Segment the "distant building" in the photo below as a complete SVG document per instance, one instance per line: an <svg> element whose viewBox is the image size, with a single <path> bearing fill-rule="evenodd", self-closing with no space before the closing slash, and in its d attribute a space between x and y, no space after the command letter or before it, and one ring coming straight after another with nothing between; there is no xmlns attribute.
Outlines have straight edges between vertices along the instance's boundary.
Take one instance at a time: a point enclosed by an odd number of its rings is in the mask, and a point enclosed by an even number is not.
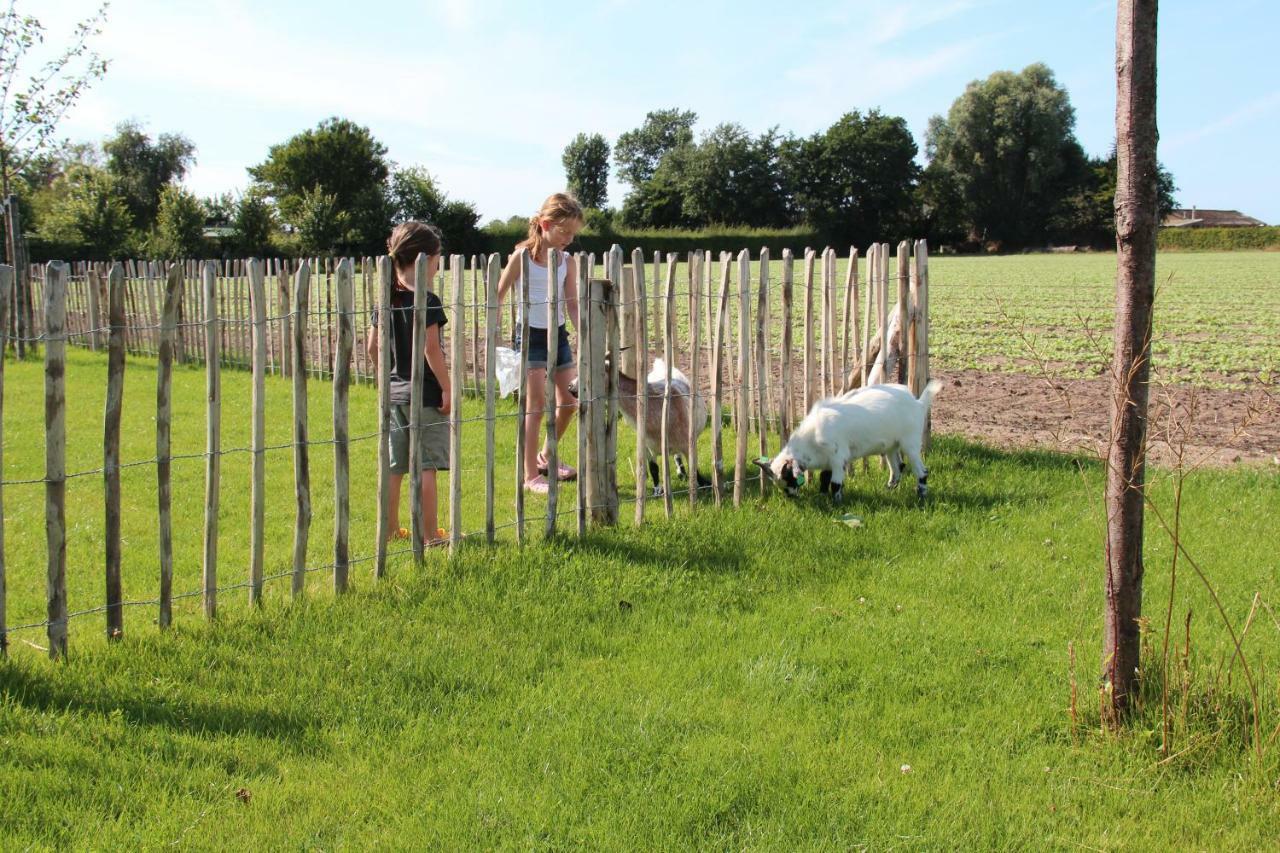
<svg viewBox="0 0 1280 853"><path fill-rule="evenodd" d="M1191 228L1224 227L1236 228L1251 227L1264 227L1266 223L1235 210L1222 210L1198 209L1193 207L1189 209L1174 209L1161 221L1161 227L1174 228Z"/></svg>

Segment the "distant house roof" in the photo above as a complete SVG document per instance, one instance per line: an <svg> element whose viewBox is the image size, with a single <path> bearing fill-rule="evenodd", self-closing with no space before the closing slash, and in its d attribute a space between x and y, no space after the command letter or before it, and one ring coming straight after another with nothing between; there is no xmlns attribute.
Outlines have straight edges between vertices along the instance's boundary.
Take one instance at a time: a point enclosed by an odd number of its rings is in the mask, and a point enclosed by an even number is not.
<svg viewBox="0 0 1280 853"><path fill-rule="evenodd" d="M1161 227L1182 228L1225 227L1264 227L1266 223L1235 210L1219 210L1191 208L1189 209L1176 209L1170 212L1161 223Z"/></svg>
<svg viewBox="0 0 1280 853"><path fill-rule="evenodd" d="M236 232L235 228L230 226L207 226L203 228L203 236L207 238L219 238L235 236Z"/></svg>

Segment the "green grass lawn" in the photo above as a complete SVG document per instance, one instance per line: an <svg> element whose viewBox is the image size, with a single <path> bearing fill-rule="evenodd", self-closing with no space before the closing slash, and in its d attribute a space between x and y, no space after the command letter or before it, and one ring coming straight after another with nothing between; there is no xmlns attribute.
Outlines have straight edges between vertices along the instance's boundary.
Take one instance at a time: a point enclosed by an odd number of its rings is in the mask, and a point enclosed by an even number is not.
<svg viewBox="0 0 1280 853"><path fill-rule="evenodd" d="M100 613L72 620L70 661L52 666L37 649L44 632L20 632L0 676L0 847L540 847L1243 849L1274 846L1280 831L1280 743L1251 759L1240 667L1205 590L1180 563L1173 630L1179 660L1187 611L1192 613L1188 685L1173 690L1175 759L1162 764L1154 676L1135 724L1118 736L1096 732L1103 600L1101 470L1049 453L1005 453L941 436L929 457L931 503L919 510L909 488L888 494L877 466L851 480L846 507L864 522L851 529L816 494L794 501L777 494L718 512L707 503L669 523L651 506L648 525L605 531L524 548L468 546L453 563L436 551L421 568L401 556L379 583L367 561L353 569L353 593L336 599L324 573L310 575L305 599L291 603L286 579L272 583L261 611L250 611L244 589L224 596L217 624L204 623L196 598L177 603L174 630L159 634L151 605L128 609L124 641L107 644ZM1280 608L1275 522L1280 515L1280 473L1271 468L1196 472L1185 486L1183 537L1240 630L1255 595ZM43 488L11 485L4 492L11 625L43 615ZM69 582L72 610L102 603L102 480L92 475L68 483ZM41 476L43 463L41 368L8 363L5 378L5 479ZM139 465L124 476L126 597L148 600L156 591L154 468ZM104 358L73 350L68 373L70 472L99 467ZM233 584L247 577L249 459L240 453L224 458L220 579ZM203 463L175 462L176 593L198 589ZM1261 691L1264 737L1280 722L1280 624L1260 609L1244 644ZM268 573L287 569L294 508L290 454L269 453ZM124 462L153 455L153 365L138 360L128 373ZM203 450L203 373L183 368L175 377L175 453ZM353 451L353 554L372 553L374 449L368 440ZM1160 649L1172 547L1151 524L1146 551L1150 643ZM330 562L331 457L320 447L313 454L312 566ZM478 426L463 434L467 530L481 529L483 444ZM225 446L247 445L248 375L224 375ZM289 440L288 384L269 381L269 443ZM374 431L372 388L353 390L353 436ZM312 382L313 438L328 437L328 385ZM1069 643L1077 650L1078 716L1071 724ZM502 421L500 459L511 459L512 421ZM1168 512L1172 486L1158 475L1154 499ZM500 483L507 508L514 479L507 462Z"/></svg>

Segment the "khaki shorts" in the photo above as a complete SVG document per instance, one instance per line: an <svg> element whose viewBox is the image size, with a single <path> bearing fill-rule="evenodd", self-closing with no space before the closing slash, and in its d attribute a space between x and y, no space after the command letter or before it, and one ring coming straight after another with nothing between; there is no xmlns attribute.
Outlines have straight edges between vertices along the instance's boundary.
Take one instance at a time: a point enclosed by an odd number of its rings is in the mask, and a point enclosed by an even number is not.
<svg viewBox="0 0 1280 853"><path fill-rule="evenodd" d="M449 419L435 407L424 405L418 439L419 465L420 470L447 470L449 466ZM409 473L409 404L393 404L391 408L391 420L388 449L391 473L403 475Z"/></svg>

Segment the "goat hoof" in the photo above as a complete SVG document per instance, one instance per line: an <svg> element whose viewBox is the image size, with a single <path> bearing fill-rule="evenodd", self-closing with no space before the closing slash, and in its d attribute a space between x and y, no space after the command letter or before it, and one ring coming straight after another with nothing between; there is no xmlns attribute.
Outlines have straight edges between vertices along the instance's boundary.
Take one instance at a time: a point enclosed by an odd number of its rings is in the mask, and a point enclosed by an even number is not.
<svg viewBox="0 0 1280 853"><path fill-rule="evenodd" d="M832 502L836 504L843 504L843 488L833 490L831 494Z"/></svg>
<svg viewBox="0 0 1280 853"><path fill-rule="evenodd" d="M654 487L651 493L651 497L655 498L659 498L664 497L665 493L662 487L658 486L659 487Z"/></svg>

